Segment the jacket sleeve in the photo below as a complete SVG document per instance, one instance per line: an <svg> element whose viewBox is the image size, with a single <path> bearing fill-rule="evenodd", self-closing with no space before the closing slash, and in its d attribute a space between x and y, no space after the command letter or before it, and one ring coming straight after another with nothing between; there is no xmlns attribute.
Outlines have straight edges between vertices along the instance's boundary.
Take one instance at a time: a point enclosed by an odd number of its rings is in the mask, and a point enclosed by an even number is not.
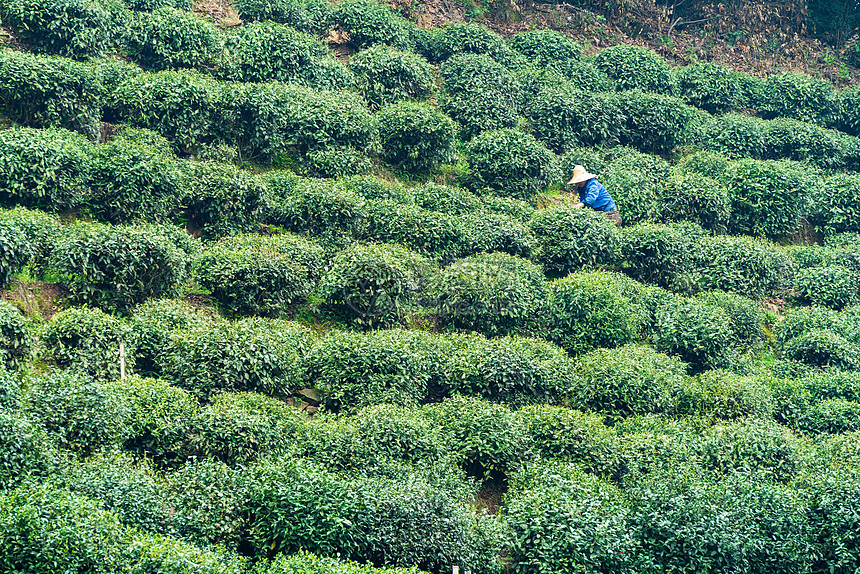
<svg viewBox="0 0 860 574"><path fill-rule="evenodd" d="M599 192L599 186L597 182L593 179L586 184L585 189L585 193L583 198L582 203L590 207L592 207L596 200L598 196Z"/></svg>

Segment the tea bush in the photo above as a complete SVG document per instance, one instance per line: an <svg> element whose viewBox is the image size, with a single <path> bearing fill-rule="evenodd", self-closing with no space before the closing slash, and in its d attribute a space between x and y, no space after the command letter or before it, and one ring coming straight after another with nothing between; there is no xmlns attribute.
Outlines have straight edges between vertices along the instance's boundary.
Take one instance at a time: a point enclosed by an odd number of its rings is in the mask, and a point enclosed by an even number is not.
<svg viewBox="0 0 860 574"><path fill-rule="evenodd" d="M32 340L28 331L24 316L16 306L3 300L0 304L0 366L14 370L23 367L26 363L31 353Z"/></svg>
<svg viewBox="0 0 860 574"><path fill-rule="evenodd" d="M184 188L179 167L160 150L140 143L118 140L95 148L91 156L88 202L95 213L102 219L112 223L130 223L136 221L152 223L166 223L176 212L183 198Z"/></svg>
<svg viewBox="0 0 860 574"><path fill-rule="evenodd" d="M187 187L187 193L183 205L190 226L199 230L203 239L215 239L235 234L253 231L257 229L265 207L266 188L261 178L253 174L232 165L213 162L196 162L188 165L185 170L185 180Z"/></svg>
<svg viewBox="0 0 860 574"><path fill-rule="evenodd" d="M860 175L852 174L834 174L810 190L811 214L811 220L817 231L828 236L839 233L860 231L858 223L858 215L855 211L856 200L860 199Z"/></svg>
<svg viewBox="0 0 860 574"><path fill-rule="evenodd" d="M526 57L537 68L550 68L556 70L562 77L571 78L580 70L578 64L583 60L583 50L580 44L567 36L554 30L544 29L542 30L532 30L515 34L508 39L508 44L512 49Z"/></svg>
<svg viewBox="0 0 860 574"><path fill-rule="evenodd" d="M673 175L656 189L657 210L662 221L691 221L706 229L719 233L727 231L730 215L730 202L726 189L717 181L708 177L694 173L683 173Z"/></svg>
<svg viewBox="0 0 860 574"><path fill-rule="evenodd" d="M527 226L508 215L479 210L472 213L461 216L460 221L464 231L464 240L468 253L485 252L502 252L525 258L529 258L536 246L536 239Z"/></svg>
<svg viewBox="0 0 860 574"><path fill-rule="evenodd" d="M425 256L446 260L462 256L464 231L456 216L428 210L412 205L400 203L394 200L373 200L368 202L366 224L359 237L373 241L388 243L398 243Z"/></svg>
<svg viewBox="0 0 860 574"><path fill-rule="evenodd" d="M323 252L321 248L299 236L290 235L278 236L261 236L247 235L226 238L208 246L195 257L194 264L194 275L201 284L212 292L214 298L230 312L242 315L267 315L276 316L284 312L287 306L303 302L314 290L322 264Z"/></svg>
<svg viewBox="0 0 860 574"><path fill-rule="evenodd" d="M695 142L705 150L721 154L731 159L744 158L760 158L765 149L765 140L769 123L764 120L733 113L719 116L714 116L704 123Z"/></svg>
<svg viewBox="0 0 860 574"><path fill-rule="evenodd" d="M549 339L572 354L588 351L596 347L617 347L634 341L639 337L640 319L634 313L630 300L623 294L620 277L601 271L579 271L548 284L548 291L544 304L544 315Z"/></svg>
<svg viewBox="0 0 860 574"><path fill-rule="evenodd" d="M150 299L134 309L129 320L129 326L134 337L137 354L136 366L141 375L158 377L162 374L163 360L170 346L170 334L175 329L185 329L208 319L205 315L197 311L190 305L182 301L165 299Z"/></svg>
<svg viewBox="0 0 860 574"><path fill-rule="evenodd" d="M635 280L653 284L676 291L684 292L694 288L692 275L695 261L693 254L696 244L706 234L701 228L690 224L661 224L641 223L634 226L623 228L620 234L621 259L628 264L624 271Z"/></svg>
<svg viewBox="0 0 860 574"><path fill-rule="evenodd" d="M724 113L742 107L746 104L742 95L739 74L726 66L712 62L698 62L679 68L676 72L679 84L679 94L688 104L704 110L714 114Z"/></svg>
<svg viewBox="0 0 860 574"><path fill-rule="evenodd" d="M771 389L768 380L761 377L737 375L726 370L710 370L690 379L689 383L678 388L675 394L675 406L677 414L710 417L714 419L731 420L754 418L766 419L772 416L774 409Z"/></svg>
<svg viewBox="0 0 860 574"><path fill-rule="evenodd" d="M126 325L119 320L99 310L80 307L67 309L54 315L45 326L41 336L48 362L62 369L85 373L100 379L110 379L120 377L119 355L119 344L125 342L128 369L134 368L134 343Z"/></svg>
<svg viewBox="0 0 860 574"><path fill-rule="evenodd" d="M219 76L226 80L241 82L263 82L268 81L291 82L315 88L347 89L353 82L347 69L342 67L340 74L336 74L326 45L316 38L283 25L270 22L255 22L242 26L227 37L224 53L221 57Z"/></svg>
<svg viewBox="0 0 860 574"><path fill-rule="evenodd" d="M479 253L457 261L442 269L430 280L426 291L431 308L437 313L439 324L457 329L473 330L489 336L522 333L535 323L535 314L541 304L545 291L545 281L543 273L538 266L521 258L503 253Z"/></svg>
<svg viewBox="0 0 860 574"><path fill-rule="evenodd" d="M496 339L473 338L452 356L447 375L447 382L452 392L472 396L476 396L514 406L537 403L555 403L568 393L571 362L563 350L545 341L512 336Z"/></svg>
<svg viewBox="0 0 860 574"><path fill-rule="evenodd" d="M667 162L659 157L645 154L627 147L614 149L608 160L608 164L600 174L600 181L606 186L613 198L619 211L626 222L635 223L655 220L658 216L657 194L659 189L671 175L671 170Z"/></svg>
<svg viewBox="0 0 860 574"><path fill-rule="evenodd" d="M654 336L655 348L668 354L678 356L690 366L690 371L694 373L708 369L729 366L735 357L736 343L729 315L723 309L694 300L683 300L679 299L669 303L656 311L656 322Z"/></svg>
<svg viewBox="0 0 860 574"><path fill-rule="evenodd" d="M387 5L376 0L347 0L334 7L331 19L333 23L341 27L349 36L351 44L360 49L370 47L377 44L385 44L403 50L409 50L414 46L413 31L416 25L397 14Z"/></svg>
<svg viewBox="0 0 860 574"><path fill-rule="evenodd" d="M810 329L795 337L787 340L781 347L783 357L809 365L820 367L834 367L852 370L860 369L860 347L856 343L829 329Z"/></svg>
<svg viewBox="0 0 860 574"><path fill-rule="evenodd" d="M816 547L821 554L819 561L832 567L835 572L846 572L855 567L860 557L857 553L857 537L856 522L853 513L858 503L858 493L860 493L860 480L855 469L847 466L812 476L803 490L810 498L808 514L811 528L816 534Z"/></svg>
<svg viewBox="0 0 860 574"><path fill-rule="evenodd" d="M0 454L0 493L34 479L44 479L56 473L62 460L57 454L55 442L40 423L24 412L3 407L0 411Z"/></svg>
<svg viewBox="0 0 860 574"><path fill-rule="evenodd" d="M122 443L129 434L128 422L129 411L120 394L111 387L95 381L87 375L57 372L43 376L33 381L27 395L25 408L56 440L59 445L83 457L104 449L115 447Z"/></svg>
<svg viewBox="0 0 860 574"><path fill-rule="evenodd" d="M289 25L299 31L319 36L323 36L329 27L333 9L332 5L325 0L236 0L235 7L243 21L271 21Z"/></svg>
<svg viewBox="0 0 860 574"><path fill-rule="evenodd" d="M0 188L3 192L3 204L7 206L20 205L52 211L60 211L78 206L83 199L89 174L88 143L82 135L59 129L48 129L38 130L27 128L3 130L0 134Z"/></svg>
<svg viewBox="0 0 860 574"><path fill-rule="evenodd" d="M20 207L7 210L0 210L0 225L6 237L7 247L7 258L10 269L17 270L19 265L31 266L34 273L39 274L45 271L57 238L63 233L63 225L57 216L38 210L32 210Z"/></svg>
<svg viewBox="0 0 860 574"><path fill-rule="evenodd" d="M616 106L617 100L612 94L593 93L579 89L572 85L561 84L548 86L540 91L524 108L524 113L536 138L542 141L554 152L563 153L579 146L607 146L617 143L619 136L619 127L624 120Z"/></svg>
<svg viewBox="0 0 860 574"><path fill-rule="evenodd" d="M454 156L456 124L443 113L427 104L414 102L401 102L384 107L375 115L378 126L380 143L382 147L381 156L384 160L402 169L416 171L431 169L442 163L449 163Z"/></svg>
<svg viewBox="0 0 860 574"><path fill-rule="evenodd" d="M212 139L216 118L223 121L223 110L220 104L222 86L209 77L186 71L163 71L155 73L144 73L129 78L115 88L107 105L106 115L108 120L127 122L135 126L152 130L164 136L179 150L193 150Z"/></svg>
<svg viewBox="0 0 860 574"><path fill-rule="evenodd" d="M266 185L268 189L268 222L283 226L290 231L308 234L315 237L324 236L347 236L347 242L361 231L367 214L367 203L359 194L327 181L317 180L300 180L288 172L274 171L266 175Z"/></svg>
<svg viewBox="0 0 860 574"><path fill-rule="evenodd" d="M721 180L730 161L724 156L715 152L703 151L699 151L694 153L687 155L678 161L676 168L681 172L698 174L719 181Z"/></svg>
<svg viewBox="0 0 860 574"><path fill-rule="evenodd" d="M819 329L826 329L843 336L852 341L860 341L860 326L856 322L856 306L840 312L824 307L803 307L794 309L786 315L776 331L777 342L781 345L792 339L809 331Z"/></svg>
<svg viewBox="0 0 860 574"><path fill-rule="evenodd" d="M9 282L14 274L19 272L29 260L32 249L25 234L16 226L11 222L0 221L0 257L0 286L5 287Z"/></svg>
<svg viewBox="0 0 860 574"><path fill-rule="evenodd" d="M548 272L562 274L584 267L592 267L614 263L618 256L619 242L619 233L614 223L599 213L588 209L578 209L571 207L555 207L538 211L529 222L529 226L537 241L534 259L544 267Z"/></svg>
<svg viewBox="0 0 860 574"><path fill-rule="evenodd" d="M836 92L835 99L838 106L837 121L835 127L853 136L860 136L860 114L857 107L860 102L860 90L855 87L848 87Z"/></svg>
<svg viewBox="0 0 860 574"><path fill-rule="evenodd" d="M431 271L426 261L419 255L398 245L388 244L372 244L368 245L354 245L337 254L323 276L319 290L320 296L332 308L344 315L352 322L360 326L375 327L403 323L422 285Z"/></svg>
<svg viewBox="0 0 860 574"><path fill-rule="evenodd" d="M213 24L193 13L169 7L162 7L150 12L140 12L135 15L129 45L130 52L133 58L146 68L154 70L181 68L199 68L212 66L224 48L224 34Z"/></svg>
<svg viewBox="0 0 860 574"><path fill-rule="evenodd" d="M619 118L624 118L619 126L618 142L623 145L628 145L652 154L667 154L683 141L683 134L693 115L693 110L679 99L671 96L633 91L619 94L614 101Z"/></svg>
<svg viewBox="0 0 860 574"><path fill-rule="evenodd" d="M818 267L811 267L798 270L795 281L798 293L805 303L833 308L838 310L856 303L860 292L860 277L856 270L840 265L825 265Z"/></svg>
<svg viewBox="0 0 860 574"><path fill-rule="evenodd" d="M617 91L634 90L640 90L644 92L653 92L668 95L674 95L677 90L677 80L668 64L657 54L647 49L641 47L622 44L603 49L594 58L595 64L615 82Z"/></svg>
<svg viewBox="0 0 860 574"><path fill-rule="evenodd" d="M693 284L700 290L719 290L736 293L753 298L758 298L781 293L790 285L795 269L791 256L770 241L741 236L702 237L697 248L693 254L695 263Z"/></svg>
<svg viewBox="0 0 860 574"><path fill-rule="evenodd" d="M288 574L307 569L314 572L329 574L374 574L378 572L389 574L418 574L417 568L396 568L392 567L376 568L372 566L355 562L341 560L336 558L320 556L304 551L288 556L282 553L269 563L261 563L260 567L254 571L258 574Z"/></svg>
<svg viewBox="0 0 860 574"><path fill-rule="evenodd" d="M833 130L827 130L809 123L787 118L781 118L767 122L764 138L764 149L756 156L766 159L787 159L809 162L822 169L837 168L853 168L852 145L857 146L851 138Z"/></svg>
<svg viewBox="0 0 860 574"><path fill-rule="evenodd" d="M760 304L742 295L735 293L730 293L717 290L700 293L695 298L708 305L722 309L728 315L733 336L740 345L748 345L763 337L763 327L765 316L764 311Z"/></svg>
<svg viewBox="0 0 860 574"><path fill-rule="evenodd" d="M758 111L768 118L779 117L786 117L796 119L804 122L825 123L833 105L834 91L832 84L828 81L797 73L784 73L769 76L763 88L763 99Z"/></svg>
<svg viewBox="0 0 860 574"><path fill-rule="evenodd" d="M173 384L187 390L203 401L208 400L215 394L224 391L250 391L279 396L287 396L302 386L301 360L309 345L310 336L305 328L290 322L252 318L233 322L220 321L202 322L188 329L173 331L169 353L164 360L164 378Z"/></svg>
<svg viewBox="0 0 860 574"><path fill-rule="evenodd" d="M59 239L52 255L52 265L75 301L92 304L122 313L149 298L169 296L175 294L188 275L188 258L166 228L154 226L115 226L92 224L79 224Z"/></svg>
<svg viewBox="0 0 860 574"><path fill-rule="evenodd" d="M60 127L79 132L93 140L98 137L104 89L94 68L89 65L62 58L37 56L24 52L4 50L0 52L0 96L4 113L11 120L22 125L34 127Z"/></svg>
<svg viewBox="0 0 860 574"><path fill-rule="evenodd" d="M349 69L355 74L357 87L371 108L377 109L383 106L403 100L425 100L435 92L434 69L427 61L417 54L383 45L377 45L361 51L350 58Z"/></svg>
<svg viewBox="0 0 860 574"><path fill-rule="evenodd" d="M504 66L485 55L477 54L461 54L448 59L441 67L441 76L443 81L442 92L439 98L441 110L460 125L463 139L468 140L483 131L514 127L517 122L519 90L514 77Z"/></svg>
<svg viewBox="0 0 860 574"><path fill-rule="evenodd" d="M516 55L507 44L502 37L485 26L474 22L450 22L443 26L430 30L424 49L426 58L433 62L443 63L455 56L463 54L475 54L484 55L509 68Z"/></svg>
<svg viewBox="0 0 860 574"><path fill-rule="evenodd" d="M474 138L466 147L466 158L470 166L468 182L473 189L488 188L499 195L521 199L525 199L544 189L550 184L560 179L557 157L531 135L512 129L486 131Z"/></svg>

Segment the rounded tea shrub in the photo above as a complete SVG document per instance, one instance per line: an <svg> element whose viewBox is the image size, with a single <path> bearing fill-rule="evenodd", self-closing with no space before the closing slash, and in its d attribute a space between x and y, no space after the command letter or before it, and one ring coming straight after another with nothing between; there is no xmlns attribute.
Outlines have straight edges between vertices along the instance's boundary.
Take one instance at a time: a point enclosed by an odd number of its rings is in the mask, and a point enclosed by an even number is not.
<svg viewBox="0 0 860 574"><path fill-rule="evenodd" d="M64 232L64 227L59 218L46 212L19 207L0 212L0 241L4 255L0 260L0 285L6 285L14 274L24 266L30 266L33 274L39 275L45 272L57 240Z"/></svg>
<svg viewBox="0 0 860 574"><path fill-rule="evenodd" d="M595 64L615 82L617 91L636 90L672 95L677 91L677 81L668 63L655 53L645 48L621 44L603 49L594 58Z"/></svg>
<svg viewBox="0 0 860 574"><path fill-rule="evenodd" d="M692 372L700 372L710 368L717 368L729 365L734 358L736 342L730 317L723 309L695 300L678 299L666 304L656 311L656 322L654 330L654 342L655 348L668 354L678 356L689 365Z"/></svg>
<svg viewBox="0 0 860 574"><path fill-rule="evenodd" d="M25 323L25 317L15 305L6 301L0 301L0 366L14 370L24 366L30 356L32 342Z"/></svg>
<svg viewBox="0 0 860 574"><path fill-rule="evenodd" d="M393 200L370 200L367 205L367 216L366 225L359 235L361 239L387 243L398 243L425 256L447 260L463 256L463 249L464 230L457 217L449 214L423 209L415 205L406 204Z"/></svg>
<svg viewBox="0 0 860 574"><path fill-rule="evenodd" d="M717 181L721 180L725 171L729 164L729 160L724 156L716 152L704 151L699 151L685 156L676 164L676 168L681 172L699 174L703 176Z"/></svg>
<svg viewBox="0 0 860 574"><path fill-rule="evenodd" d="M431 169L442 163L447 163L453 158L455 150L455 135L456 127L453 121L443 113L427 104L414 102L401 102L384 107L376 115L380 143L382 147L381 156L384 160L402 169L416 171Z"/></svg>
<svg viewBox="0 0 860 574"><path fill-rule="evenodd" d="M732 331L737 341L744 345L748 345L762 337L765 314L763 308L759 303L739 294L720 291L709 291L697 294L696 299L709 305L717 307L726 312L730 319Z"/></svg>
<svg viewBox="0 0 860 574"><path fill-rule="evenodd" d="M580 44L567 36L557 31L548 29L541 29L517 33L508 39L508 44L512 49L521 54L538 67L555 69L561 75L569 78L579 70L577 65L583 58L583 50Z"/></svg>
<svg viewBox="0 0 860 574"><path fill-rule="evenodd" d="M625 222L636 223L657 220L659 207L657 200L659 189L671 176L671 169L668 163L658 156L649 155L628 147L613 148L608 157L608 163L602 172L598 174L600 181L604 184L616 203L617 208Z"/></svg>
<svg viewBox="0 0 860 574"><path fill-rule="evenodd" d="M499 195L521 199L526 199L543 190L550 184L558 180L560 176L557 157L531 135L514 129L484 131L466 145L466 158L470 167L468 182L473 189L488 188Z"/></svg>
<svg viewBox="0 0 860 574"><path fill-rule="evenodd" d="M850 370L860 369L860 345L833 331L826 329L810 329L797 336L786 341L781 347L782 357L809 365L819 367L835 367Z"/></svg>
<svg viewBox="0 0 860 574"><path fill-rule="evenodd" d="M592 267L615 262L618 256L619 240L618 227L610 220L592 209L578 209L571 206L563 206L537 211L530 221L529 226L537 241L534 259L549 272L563 274L585 267Z"/></svg>
<svg viewBox="0 0 860 574"><path fill-rule="evenodd" d="M297 30L318 36L323 36L331 24L331 15L334 7L325 0L236 0L234 6L243 21L271 21L289 25Z"/></svg>
<svg viewBox="0 0 860 574"><path fill-rule="evenodd" d="M672 174L663 186L656 187L657 211L662 221L691 221L706 229L719 233L727 231L730 215L730 201L726 190L718 181L696 173Z"/></svg>
<svg viewBox="0 0 860 574"><path fill-rule="evenodd" d="M615 94L597 93L581 89L569 83L564 83L557 85L549 85L539 91L524 108L524 113L536 138L542 141L552 150L557 153L563 153L580 146L598 146L615 144L618 140L620 127L624 120L617 108L617 100Z"/></svg>
<svg viewBox="0 0 860 574"><path fill-rule="evenodd" d="M334 7L331 20L349 35L350 43L360 49L370 47L377 44L383 44L404 50L412 49L414 43L412 31L416 28L413 23L397 14L390 6L376 0L346 0Z"/></svg>
<svg viewBox="0 0 860 574"><path fill-rule="evenodd" d="M624 271L635 280L657 285L664 288L682 292L692 290L694 263L693 251L697 242L705 235L705 231L694 224L664 224L641 223L636 225L623 228L620 235L621 251L621 259L628 264Z"/></svg>
<svg viewBox="0 0 860 574"><path fill-rule="evenodd" d="M701 126L700 131L695 143L706 150L724 155L731 159L760 157L765 149L765 138L768 127L768 122L759 118L751 117L735 113L730 113L719 116L712 116Z"/></svg>
<svg viewBox="0 0 860 574"><path fill-rule="evenodd" d="M468 252L502 252L528 259L536 246L536 239L526 224L520 222L508 215L481 210L477 210L471 213L460 216L460 221L464 231L464 240Z"/></svg>
<svg viewBox="0 0 860 574"><path fill-rule="evenodd" d="M812 305L818 305L833 308L838 310L857 303L860 295L860 275L856 270L840 265L825 265L816 267L809 267L798 270L795 280L797 290L803 301Z"/></svg>
<svg viewBox="0 0 860 574"><path fill-rule="evenodd" d="M425 49L427 58L435 62L444 62L456 55L469 54L476 54L485 55L502 64L507 66L513 62L514 54L500 35L483 25L473 22L450 22L445 25L430 31Z"/></svg>
<svg viewBox="0 0 860 574"><path fill-rule="evenodd" d="M105 379L117 378L120 374L119 353L120 343L124 343L126 348L127 369L131 370L134 365L134 341L126 326L119 320L99 310L80 307L67 309L54 315L44 328L41 334L48 362L62 369L79 372L87 373L96 378Z"/></svg>
<svg viewBox="0 0 860 574"><path fill-rule="evenodd" d="M714 114L724 113L735 109L744 105L738 73L726 66L713 62L698 62L679 68L676 72L679 84L679 95L689 104Z"/></svg>
<svg viewBox="0 0 860 574"><path fill-rule="evenodd" d="M740 376L726 370L710 370L690 379L689 383L678 388L676 394L676 414L681 415L702 416L725 420L737 420L752 417L767 419L773 415L774 408L769 380L764 377Z"/></svg>
<svg viewBox="0 0 860 574"><path fill-rule="evenodd" d="M857 211L857 203L860 199L860 174L835 174L825 179L822 185L817 186L811 190L811 219L817 231L828 236L840 233L860 231L860 215Z"/></svg>
<svg viewBox="0 0 860 574"><path fill-rule="evenodd" d="M822 123L829 114L833 103L834 91L833 85L828 81L804 74L794 73L784 73L769 76L763 87L763 98L759 110L766 118L787 117L807 122Z"/></svg>
<svg viewBox="0 0 860 574"><path fill-rule="evenodd" d="M343 314L356 324L369 327L376 327L403 322L430 270L427 262L419 255L401 246L390 244L373 244L369 245L355 245L337 254L324 274L318 292L327 305Z"/></svg>
<svg viewBox="0 0 860 574"><path fill-rule="evenodd" d="M740 236L701 237L693 254L694 262L695 286L700 290L719 290L737 293L752 298L759 298L783 292L788 286L795 269L791 256L776 245L766 240Z"/></svg>
<svg viewBox="0 0 860 574"><path fill-rule="evenodd" d="M694 116L694 110L677 98L668 95L631 91L618 94L615 101L619 116L624 121L619 127L618 139L620 144L634 147L642 151L654 154L667 154L683 141L685 131Z"/></svg>
<svg viewBox="0 0 860 574"><path fill-rule="evenodd" d="M164 358L168 353L170 345L170 334L175 329L186 329L197 323L207 320L206 316L184 301L165 299L150 299L133 310L129 322L129 327L134 337L137 354L136 368L144 376L161 376Z"/></svg>
<svg viewBox="0 0 860 574"><path fill-rule="evenodd" d="M191 163L186 170L187 193L184 206L190 225L200 231L202 239L212 239L255 230L262 216L265 205L266 188L261 178L233 165L206 161Z"/></svg>
<svg viewBox="0 0 860 574"><path fill-rule="evenodd" d="M424 100L433 94L435 90L434 68L420 55L379 44L361 51L350 57L349 68L355 74L357 87L371 108L377 108L403 100Z"/></svg>
<svg viewBox="0 0 860 574"><path fill-rule="evenodd" d="M473 330L489 336L494 336L522 332L535 322L535 314L541 303L545 292L545 281L543 273L539 267L524 259L503 253L480 253L455 262L439 271L429 282L426 292L441 324L458 329Z"/></svg>
<svg viewBox="0 0 860 574"><path fill-rule="evenodd" d="M639 337L640 322L628 297L624 295L620 277L609 272L597 271L578 271L549 284L543 312L549 339L572 354L588 351L596 347L617 347L634 341Z"/></svg>
<svg viewBox="0 0 860 574"><path fill-rule="evenodd" d="M212 66L224 47L223 33L213 24L193 13L169 7L163 7L150 12L136 13L129 41L131 55L144 67L155 70L178 68L191 68Z"/></svg>

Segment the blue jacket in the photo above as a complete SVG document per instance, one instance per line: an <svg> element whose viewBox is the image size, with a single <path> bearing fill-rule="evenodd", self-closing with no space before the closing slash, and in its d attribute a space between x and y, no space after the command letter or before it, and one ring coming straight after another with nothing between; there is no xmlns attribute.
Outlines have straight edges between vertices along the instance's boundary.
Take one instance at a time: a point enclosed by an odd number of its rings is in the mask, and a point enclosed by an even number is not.
<svg viewBox="0 0 860 574"><path fill-rule="evenodd" d="M604 186L594 178L587 180L586 185L579 189L579 197L581 203L598 211L606 212L616 210L616 206L614 201Z"/></svg>

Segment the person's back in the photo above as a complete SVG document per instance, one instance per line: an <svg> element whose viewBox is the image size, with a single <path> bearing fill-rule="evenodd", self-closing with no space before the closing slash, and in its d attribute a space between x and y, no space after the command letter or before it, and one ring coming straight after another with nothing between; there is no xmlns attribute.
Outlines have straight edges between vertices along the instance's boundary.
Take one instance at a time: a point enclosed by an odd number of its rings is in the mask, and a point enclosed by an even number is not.
<svg viewBox="0 0 860 574"><path fill-rule="evenodd" d="M621 217L616 208L616 204L607 190L596 178L596 176L587 172L583 166L577 165L574 169L573 177L567 184L576 184L578 188L579 200L577 207L588 207L602 213L614 222L618 227L622 225Z"/></svg>

